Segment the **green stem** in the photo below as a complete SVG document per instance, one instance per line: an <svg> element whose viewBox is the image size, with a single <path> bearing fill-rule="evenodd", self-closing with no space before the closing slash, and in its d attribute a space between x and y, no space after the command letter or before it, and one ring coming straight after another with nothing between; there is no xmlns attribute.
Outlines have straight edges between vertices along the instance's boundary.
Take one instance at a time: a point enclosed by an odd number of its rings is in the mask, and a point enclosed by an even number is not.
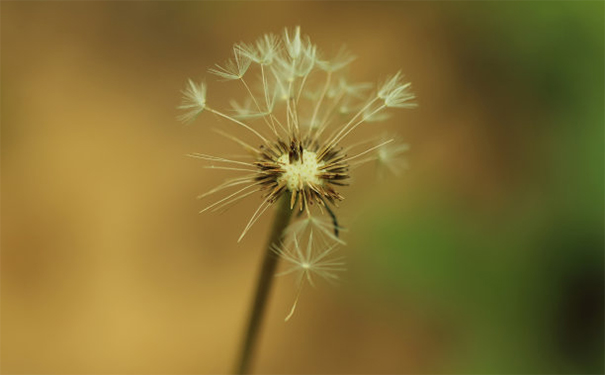
<svg viewBox="0 0 605 375"><path fill-rule="evenodd" d="M248 324L236 370L236 374L245 374L249 373L250 365L255 349L264 311L275 273L279 257L272 249L274 245L278 245L284 238L286 229L290 220L292 212L289 206L290 199L289 194L285 194L277 201L277 210L270 235L266 245L263 262L257 285L256 293L250 313Z"/></svg>

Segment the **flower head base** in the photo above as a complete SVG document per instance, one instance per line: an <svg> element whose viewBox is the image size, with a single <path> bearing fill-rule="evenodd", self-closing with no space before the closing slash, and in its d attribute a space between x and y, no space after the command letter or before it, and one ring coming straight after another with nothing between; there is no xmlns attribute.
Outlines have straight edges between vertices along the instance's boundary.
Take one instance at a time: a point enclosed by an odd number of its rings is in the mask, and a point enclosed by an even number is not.
<svg viewBox="0 0 605 375"><path fill-rule="evenodd" d="M291 191L299 191L308 186L323 186L323 180L320 176L325 163L317 160L317 156L315 152L303 149L296 159L292 158L288 155L284 154L277 160L277 164L282 166L283 171L277 180L278 184L285 184L286 188Z"/></svg>
<svg viewBox="0 0 605 375"><path fill-rule="evenodd" d="M344 185L341 181L348 178L348 166L338 151L334 150L318 155L318 148L309 142L303 142L295 139L291 141L289 145L282 142L274 143L272 148L262 147L261 161L255 163L262 173L255 179L269 189L268 200L274 202L286 191L290 193L291 201L290 206L292 209L298 200L299 211L308 210L310 205L315 203L325 206L327 201L333 204L337 201L344 199L333 187L333 185Z"/></svg>

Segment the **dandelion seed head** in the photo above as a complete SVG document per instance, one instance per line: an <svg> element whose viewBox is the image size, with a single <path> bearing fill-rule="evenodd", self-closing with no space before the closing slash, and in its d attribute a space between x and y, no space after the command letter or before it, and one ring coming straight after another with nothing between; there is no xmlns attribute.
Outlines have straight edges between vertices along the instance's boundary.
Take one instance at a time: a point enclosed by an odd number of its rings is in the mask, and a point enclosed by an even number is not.
<svg viewBox="0 0 605 375"><path fill-rule="evenodd" d="M248 153L247 157L235 156L231 158L195 153L189 155L209 163L206 168L241 175L229 178L199 198L224 194L201 211L221 211L248 197L261 195L262 199L241 234L239 241L278 199L285 203L279 205L291 219L279 244L273 244L272 250L281 257L288 268L279 275L295 274L299 291L286 321L292 316L303 286L308 283L313 286L316 278L334 282L344 268L342 257L335 256L336 246L344 243L340 236L342 230L336 212L339 204L344 198L341 192L349 184L351 170L370 161L375 162L380 170L387 169L397 174L405 164L402 155L408 146L394 141L394 137L377 141L371 137L357 144L347 145L349 135L369 123L388 119L392 108L411 108L415 97L400 71L378 85L352 81L345 73L347 66L356 58L343 47L333 58L327 58L297 26L280 34L265 34L251 43L240 42L234 45L232 57L223 64L215 66L208 71L223 80L237 81L245 96L228 101L231 107L225 112L207 103L205 82L197 84L189 80L179 107L185 113L178 118L189 123L203 112L210 112L225 127L234 126L247 131L251 139L235 137L227 128L216 131L241 146Z"/></svg>
<svg viewBox="0 0 605 375"><path fill-rule="evenodd" d="M251 43L240 42L234 45L232 58L208 71L224 80L239 81L246 97L230 100L231 109L224 112L207 103L205 83L196 84L191 81L183 92L183 101L179 108L186 111L179 119L190 122L203 112L209 112L232 125L245 129L254 140L232 137L226 128L222 134L239 144L251 155L252 159L231 159L201 154L194 155L211 163L208 168L242 174L211 190L212 194L232 190L203 210L222 210L247 197L261 193L263 199L244 229L241 238L278 199L286 196L291 210L304 213L306 218L328 215L327 223L311 222L306 228L314 228L322 239L322 245L331 242L341 242L335 210L344 198L341 192L350 182L350 168L367 160L388 163L395 159L393 152L370 149L354 153L346 145L346 138L358 128L369 122L386 120L389 116L386 109L411 107L414 96L400 71L389 77L372 92L372 84L354 82L342 71L356 58L343 47L333 58L327 58L298 27L284 30L281 36L266 33ZM259 81L250 81L251 76Z"/></svg>

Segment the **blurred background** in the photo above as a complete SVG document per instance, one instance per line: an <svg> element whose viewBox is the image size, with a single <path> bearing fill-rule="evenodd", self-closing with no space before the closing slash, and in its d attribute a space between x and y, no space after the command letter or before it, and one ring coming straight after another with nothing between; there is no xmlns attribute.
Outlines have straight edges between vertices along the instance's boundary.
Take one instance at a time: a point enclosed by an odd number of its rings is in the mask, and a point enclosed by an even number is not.
<svg viewBox="0 0 605 375"><path fill-rule="evenodd" d="M399 178L377 179L371 168L359 171L340 212L346 242L347 271L338 286L322 285L304 290L296 314L288 324L283 321L296 295L291 279L278 279L268 311L254 369L259 373L550 373L603 373L604 234L604 3L596 2L405 2L2 2L1 157L2 164L1 367L2 373L121 373L227 373L233 366L252 294L270 218L266 216L239 245L235 242L260 198L249 199L222 215L197 213L207 204L194 198L229 175L205 170L202 162L183 156L189 152L238 153L237 146L210 131L217 119L205 115L187 127L175 120L185 80L208 78L210 102L219 107L230 97L242 95L237 85L216 82L205 70L229 57L232 44L297 25L322 49L333 52L344 43L359 57L350 68L355 80L374 82L402 68L418 97L419 108L397 112L382 128L398 134L412 146L406 157L411 167Z"/></svg>

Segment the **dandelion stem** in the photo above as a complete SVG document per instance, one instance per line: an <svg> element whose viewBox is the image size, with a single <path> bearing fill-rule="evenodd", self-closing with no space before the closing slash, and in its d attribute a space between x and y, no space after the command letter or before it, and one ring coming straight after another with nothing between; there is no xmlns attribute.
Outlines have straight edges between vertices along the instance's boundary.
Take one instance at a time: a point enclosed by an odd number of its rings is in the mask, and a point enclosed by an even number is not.
<svg viewBox="0 0 605 375"><path fill-rule="evenodd" d="M273 246L277 246L285 237L285 230L288 225L292 211L289 206L289 197L286 193L277 201L277 210L270 235L265 249L263 262L257 284L256 292L250 312L248 323L236 370L236 374L245 374L249 373L251 361L258 341L258 337L267 301L274 278L275 272L279 257L273 250Z"/></svg>

